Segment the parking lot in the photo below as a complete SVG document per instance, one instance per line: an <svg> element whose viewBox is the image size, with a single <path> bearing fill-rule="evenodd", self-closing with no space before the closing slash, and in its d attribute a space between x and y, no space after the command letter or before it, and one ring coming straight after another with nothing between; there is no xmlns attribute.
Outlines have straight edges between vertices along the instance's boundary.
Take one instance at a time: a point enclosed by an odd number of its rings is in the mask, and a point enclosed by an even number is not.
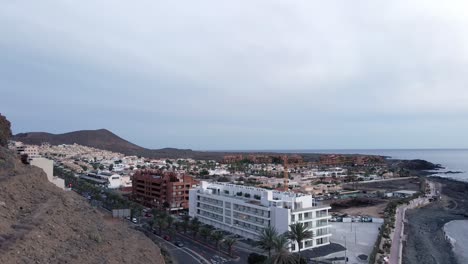
<svg viewBox="0 0 468 264"><path fill-rule="evenodd" d="M348 249L343 253L339 253L341 257L345 254L349 259L349 263L367 263L367 261L363 260L364 256L369 256L373 248L378 235L379 229L382 223L371 223L349 222L351 223L333 222L331 229L332 236L330 240L331 242L340 244L346 247ZM361 259L358 257L361 256Z"/></svg>

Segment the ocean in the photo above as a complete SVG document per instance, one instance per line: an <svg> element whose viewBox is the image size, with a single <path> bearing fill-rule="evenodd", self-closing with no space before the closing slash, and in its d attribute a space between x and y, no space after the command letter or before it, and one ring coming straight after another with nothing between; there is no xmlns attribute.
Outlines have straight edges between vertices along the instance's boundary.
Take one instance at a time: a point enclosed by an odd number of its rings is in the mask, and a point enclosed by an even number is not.
<svg viewBox="0 0 468 264"><path fill-rule="evenodd" d="M384 149L380 150L376 149L369 150L363 149L347 149L345 150L274 150L274 152L293 153L313 153L336 154L357 154L378 155L387 156L396 159L422 159L433 163L442 165L445 169L433 172L438 176L449 178L456 180L468 182L468 149ZM445 174L446 171L460 171L463 173L455 174Z"/></svg>

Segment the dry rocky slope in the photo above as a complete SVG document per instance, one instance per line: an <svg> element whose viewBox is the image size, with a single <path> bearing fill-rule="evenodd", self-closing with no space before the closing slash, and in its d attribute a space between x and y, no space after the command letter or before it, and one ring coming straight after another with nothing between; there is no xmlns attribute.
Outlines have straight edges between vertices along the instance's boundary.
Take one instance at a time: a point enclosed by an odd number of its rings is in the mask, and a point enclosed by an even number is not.
<svg viewBox="0 0 468 264"><path fill-rule="evenodd" d="M85 199L71 191L66 192L49 183L45 174L42 170L28 165L24 165L2 144L0 148L0 263L122 263L164 263L159 248L150 240L142 234L130 228L127 224L104 217L104 214L89 205Z"/></svg>
<svg viewBox="0 0 468 264"><path fill-rule="evenodd" d="M86 200L73 192L65 192L48 182L45 174L40 169L22 164L14 159L8 151L0 147L0 263L164 263L159 248L150 240L140 233L131 229L124 223L104 220L103 214L89 205Z"/></svg>

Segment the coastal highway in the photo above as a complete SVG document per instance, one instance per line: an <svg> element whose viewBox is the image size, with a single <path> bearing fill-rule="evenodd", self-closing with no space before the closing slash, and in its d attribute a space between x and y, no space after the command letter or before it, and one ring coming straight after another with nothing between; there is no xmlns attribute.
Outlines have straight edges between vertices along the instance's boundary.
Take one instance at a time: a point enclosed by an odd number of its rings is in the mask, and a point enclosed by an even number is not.
<svg viewBox="0 0 468 264"><path fill-rule="evenodd" d="M172 242L164 240L164 239L148 231L141 228L135 228L141 231L149 238L155 242L158 246L165 249L170 255L175 264L195 263L200 264L210 264L210 261L193 250L184 246L185 247L179 247L175 246ZM184 240L180 240L185 244L186 243Z"/></svg>
<svg viewBox="0 0 468 264"><path fill-rule="evenodd" d="M239 258L233 259L217 250L211 245L207 245L197 240L195 240L190 236L178 233L174 234L173 241L180 241L185 245L182 247L178 247L173 244L173 242L165 240L159 236L152 233L152 232L141 227L134 227L143 232L148 237L161 247L167 250L176 264L194 263L205 264L217 263L220 264L247 263L248 256L250 252L240 249L236 245L233 249L233 254Z"/></svg>
<svg viewBox="0 0 468 264"><path fill-rule="evenodd" d="M430 193L423 197L417 198L411 201L408 205L404 205L397 208L396 212L395 227L393 235L392 242L389 259L389 264L402 264L402 251L404 236L404 230L405 214L407 209L412 209L420 207L426 205L430 203L430 199L438 195L441 191L437 189L441 187L440 185L436 186L436 184L432 182L428 181L430 189Z"/></svg>

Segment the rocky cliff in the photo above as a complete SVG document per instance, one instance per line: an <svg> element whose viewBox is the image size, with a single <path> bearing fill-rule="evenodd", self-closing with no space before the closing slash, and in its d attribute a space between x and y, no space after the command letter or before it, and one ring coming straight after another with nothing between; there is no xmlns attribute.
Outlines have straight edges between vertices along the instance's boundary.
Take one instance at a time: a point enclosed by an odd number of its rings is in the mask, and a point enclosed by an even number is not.
<svg viewBox="0 0 468 264"><path fill-rule="evenodd" d="M71 191L63 191L48 181L45 173L38 168L22 164L12 152L0 146L0 263L122 263L164 263L159 248L150 240L140 233L130 228L127 224L111 218L97 209L91 207L85 199Z"/></svg>

